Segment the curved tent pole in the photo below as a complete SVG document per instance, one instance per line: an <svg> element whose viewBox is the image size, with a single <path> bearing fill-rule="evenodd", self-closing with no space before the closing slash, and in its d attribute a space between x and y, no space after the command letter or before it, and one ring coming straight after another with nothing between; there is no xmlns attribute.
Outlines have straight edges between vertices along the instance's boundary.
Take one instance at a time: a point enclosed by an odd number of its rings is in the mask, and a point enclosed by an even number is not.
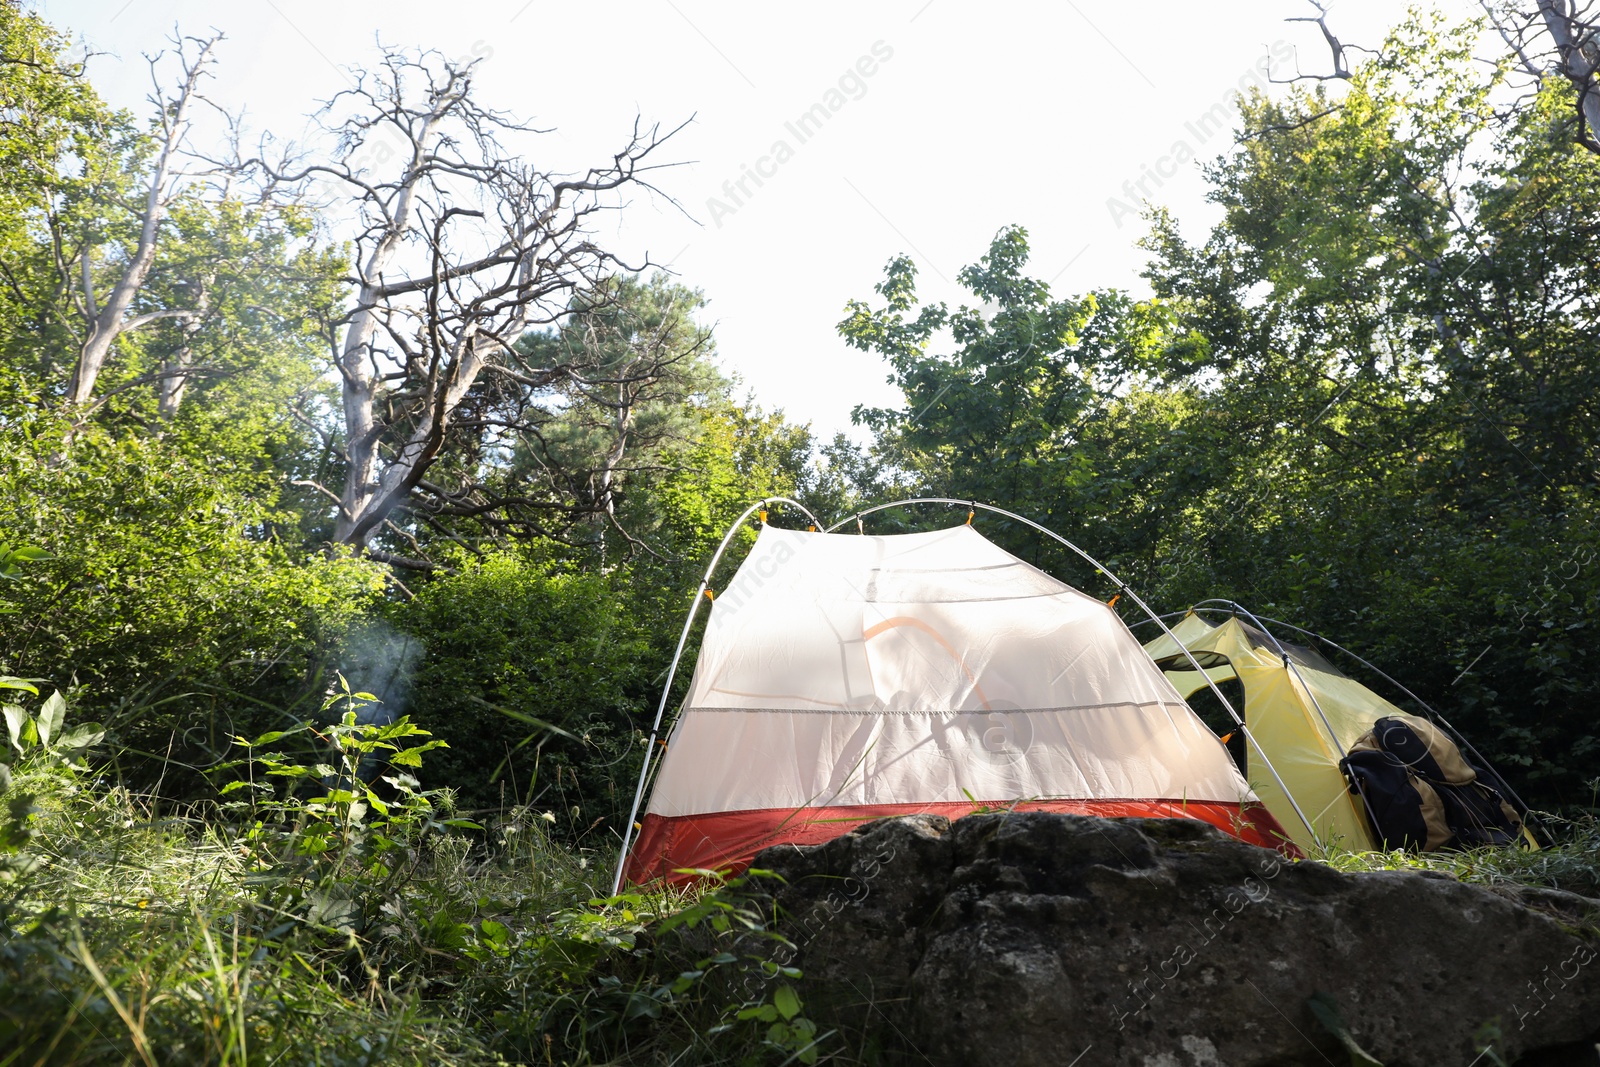
<svg viewBox="0 0 1600 1067"><path fill-rule="evenodd" d="M1421 707L1429 716L1437 720L1453 733L1459 734L1456 728L1438 711L1400 682L1361 656L1318 633L1280 620L1264 618L1264 621L1293 630L1300 634L1333 648L1346 655L1390 684ZM1464 736L1459 739L1471 746Z"/></svg>
<svg viewBox="0 0 1600 1067"><path fill-rule="evenodd" d="M704 594L708 589L714 572L734 536L752 514L769 504L780 503L791 505L805 514L819 530L823 524L802 504L789 498L776 496L764 498L746 509L730 526L712 557L693 599L663 686L661 697L647 744L635 795L627 823L612 889L613 897L620 892L627 857L646 784L656 743L677 669Z"/></svg>
<svg viewBox="0 0 1600 1067"><path fill-rule="evenodd" d="M864 516L893 507L924 503L951 504L994 513L1022 523L1062 544L1110 579L1120 594L1127 596L1170 638L1178 645L1192 666L1205 679L1208 686L1259 755L1313 840L1320 843L1321 839L1300 806L1240 715L1187 648L1137 594L1108 569L1072 542L1029 518L995 506L974 501L951 498L913 498L875 506L858 512L824 531L831 533L853 518L859 523Z"/></svg>
<svg viewBox="0 0 1600 1067"><path fill-rule="evenodd" d="M1163 620L1185 616L1193 611L1198 610L1198 606L1187 610L1163 613L1158 617ZM1154 620L1150 619L1142 619L1129 624L1130 628L1145 625Z"/></svg>

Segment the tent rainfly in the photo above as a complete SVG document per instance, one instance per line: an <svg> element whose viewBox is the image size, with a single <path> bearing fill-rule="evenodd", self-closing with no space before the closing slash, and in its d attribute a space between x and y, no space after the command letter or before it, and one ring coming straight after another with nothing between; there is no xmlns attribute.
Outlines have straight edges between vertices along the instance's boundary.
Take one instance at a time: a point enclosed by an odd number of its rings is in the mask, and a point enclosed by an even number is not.
<svg viewBox="0 0 1600 1067"><path fill-rule="evenodd" d="M836 837L869 820L918 812L956 817L984 809L1036 810L1113 816L1184 817L1205 821L1254 844L1293 850L1277 818L1261 804L1219 739L1193 712L1112 609L1002 550L968 525L930 532L883 536L792 531L765 526L728 587L714 598L687 698L672 730L631 852L626 841L618 881L689 880L694 869L743 869L760 849L783 843L812 844Z"/></svg>

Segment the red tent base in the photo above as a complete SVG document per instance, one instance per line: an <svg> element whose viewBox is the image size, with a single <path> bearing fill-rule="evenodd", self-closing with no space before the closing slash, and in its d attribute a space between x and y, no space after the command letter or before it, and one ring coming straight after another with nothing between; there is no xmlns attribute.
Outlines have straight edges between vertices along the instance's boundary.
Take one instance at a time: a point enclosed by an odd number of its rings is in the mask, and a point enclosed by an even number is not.
<svg viewBox="0 0 1600 1067"><path fill-rule="evenodd" d="M1247 843L1278 850L1293 858L1302 855L1273 817L1261 804L1159 800L1057 800L1016 803L957 802L765 809L671 817L647 814L628 858L625 879L637 885L659 880L679 884L697 880L693 869L743 872L759 850L779 844L816 845L843 835L867 822L900 815L933 814L954 819L984 811L1039 811L1107 817L1190 818L1206 822Z"/></svg>

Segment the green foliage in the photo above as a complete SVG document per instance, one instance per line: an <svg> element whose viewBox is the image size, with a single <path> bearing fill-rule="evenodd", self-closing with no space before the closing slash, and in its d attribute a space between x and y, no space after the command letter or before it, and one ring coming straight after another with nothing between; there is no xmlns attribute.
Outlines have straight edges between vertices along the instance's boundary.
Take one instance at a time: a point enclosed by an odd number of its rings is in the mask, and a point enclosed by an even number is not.
<svg viewBox="0 0 1600 1067"><path fill-rule="evenodd" d="M88 418L148 432L152 424L191 415L179 432L233 441L259 434L263 420L280 432L288 423L286 400L313 386L322 343L312 325L335 304L342 257L315 245L315 217L294 203L239 196L235 183L218 190L193 179L161 194L170 199L156 228L154 257L133 300ZM147 134L129 114L108 108L84 78L83 63L68 60L66 39L32 15L9 3L0 10L0 105L8 116L0 135L0 307L0 359L38 384L47 404L63 396L80 348L94 329L97 307L124 273L141 237L159 126Z"/></svg>
<svg viewBox="0 0 1600 1067"><path fill-rule="evenodd" d="M202 458L169 441L117 437L92 427L81 429L69 454L60 452L61 420L42 414L0 426L0 526L12 540L48 552L0 588L6 623L0 630L0 670L22 663L60 685L77 684L79 705L136 749L163 752L171 742L176 759L204 762L227 741L229 718L250 722L251 707L229 694L242 689L257 699L283 693L288 704L302 691L319 654L382 589L381 575L369 563L305 553L271 537L273 479L223 456Z"/></svg>
<svg viewBox="0 0 1600 1067"><path fill-rule="evenodd" d="M696 408L721 400L729 384L714 362L715 349L710 332L693 318L705 305L705 296L658 273L650 278L618 275L575 297L568 314L552 331L527 333L519 346L540 365L567 370L551 382L547 423L538 440L529 442L506 468L509 479L536 478L547 470L595 471L627 484L650 473L652 458L657 448L697 437ZM592 493L609 488L603 482L587 489Z"/></svg>
<svg viewBox="0 0 1600 1067"><path fill-rule="evenodd" d="M952 310L942 303L918 306L914 266L904 257L891 263L879 288L884 308L853 301L839 331L853 346L885 355L908 403L899 410L856 409L855 418L877 431L879 458L902 495L940 495L999 503L1045 523L1117 562L1159 534L1160 523L1149 503L1149 472L1169 462L1197 462L1190 443L1157 442L1148 432L1130 441L1127 424L1143 421L1128 414L1149 397L1140 385L1151 352L1164 342L1168 324L1160 309L1108 291L1057 300L1044 283L1026 276L1027 234L1013 226L997 235L984 258L957 275L975 302ZM1037 562L1067 566L1067 575L1094 580L1029 532L1003 529L997 535L1008 547ZM919 522L916 516L894 515L883 522ZM954 348L949 354L933 350L946 339Z"/></svg>
<svg viewBox="0 0 1600 1067"><path fill-rule="evenodd" d="M239 1065L277 1062L376 1063L653 1062L665 1054L707 1063L816 1063L831 1039L804 1016L799 972L774 960L787 943L772 927L760 871L728 880L706 871L714 892L663 891L597 899L579 858L549 839L544 819L521 807L479 825L448 817L448 790L421 790L408 776L445 750L410 721L359 724L371 697L342 686L324 710L339 713L335 727L273 732L242 745L244 757L218 770L222 805L156 815L154 798L104 786L81 767L31 754L19 763L19 786L0 831L12 881L0 907L0 1046L31 1061L89 1064L176 1062ZM375 758L397 773L364 777Z"/></svg>
<svg viewBox="0 0 1600 1067"><path fill-rule="evenodd" d="M1553 843L1539 850L1490 848L1448 853L1358 852L1335 851L1318 859L1336 869L1353 872L1377 870L1427 870L1447 873L1465 882L1486 885L1530 885L1558 889L1592 897L1600 895L1600 817L1592 806L1568 818L1540 812L1541 827L1553 834ZM1592 789L1600 789L1600 779L1590 783Z"/></svg>
<svg viewBox="0 0 1600 1067"><path fill-rule="evenodd" d="M456 573L430 582L389 614L390 623L421 650L410 673L406 711L450 746L432 761L432 782L454 788L466 810L532 804L557 814L562 832L574 838L596 830L609 841L625 817L638 760L637 723L648 678L649 647L645 632L627 608L627 574L597 575L528 554L501 553L476 560L464 557Z"/></svg>
<svg viewBox="0 0 1600 1067"><path fill-rule="evenodd" d="M538 1055L542 1046L570 1057L569 1062L653 1062L672 1057L688 1062L741 1064L816 1063L825 1054L839 1055L840 1041L803 1014L800 971L781 962L794 946L774 927L766 888L771 872L754 871L732 878L705 870L707 888L687 897L634 893L591 901L558 916L548 936L524 942L542 975L561 977L543 988L529 988L518 1005L496 1017L505 1028L501 1040L524 1055ZM503 964L515 972L520 953L515 950Z"/></svg>
<svg viewBox="0 0 1600 1067"><path fill-rule="evenodd" d="M127 214L114 199L119 192L117 160L136 156L139 141L129 116L107 107L83 76L83 63L72 61L68 39L20 4L0 4L0 109L8 116L0 126L0 261L7 284L0 286L0 362L56 376L71 372L67 362L78 341L69 304L57 290L59 254L70 263L84 240ZM68 238L58 247L49 239L52 232Z"/></svg>
<svg viewBox="0 0 1600 1067"><path fill-rule="evenodd" d="M22 575L22 564L51 557L41 549L24 546L14 549L9 546L0 544L0 579L16 580Z"/></svg>
<svg viewBox="0 0 1600 1067"><path fill-rule="evenodd" d="M758 407L721 402L701 412L698 435L691 441L672 445L664 450L664 469L637 502L631 502L625 516L652 534L663 550L690 563L679 572L685 580L707 560L733 520L756 500L769 496L805 496L812 440L808 429L785 422L781 413L765 413Z"/></svg>
<svg viewBox="0 0 1600 1067"><path fill-rule="evenodd" d="M223 798L240 792L247 798L223 806L247 826L243 848L273 888L265 899L275 909L340 929L363 931L380 916L382 906L412 878L430 837L454 828L483 829L469 820L441 817L440 809L450 807L448 790L423 790L410 771L420 769L423 754L446 746L441 740L410 743L429 734L403 717L388 723L357 723L358 713L376 700L368 693L352 693L341 677L340 691L324 705L324 714L341 708L339 721L317 733L325 762L307 762L280 751L257 751L313 730L309 723L290 731L272 731L251 741L235 739L247 756L219 767L219 773L243 771L245 777L225 784L219 791ZM385 794L370 778L385 766L395 773L375 775ZM313 787L309 796L296 793L301 784Z"/></svg>
<svg viewBox="0 0 1600 1067"><path fill-rule="evenodd" d="M500 1062L480 1039L421 993L432 976L476 965L462 944L464 926L473 937L466 947L503 941L489 922L480 927L454 921L462 906L438 907L438 898L455 899L461 850L436 844L454 831L434 817L426 795L412 792L373 806L367 819L337 785L297 801L287 792L250 805L260 818L234 826L199 808L177 818L155 818L151 799L104 787L79 768L34 757L18 764L18 788L34 798L11 892L0 908L0 1046L33 1062L88 1064L175 1062L239 1065L274 1062L375 1063ZM331 734L333 766L351 770L364 754L419 759L427 745L410 745L414 727L360 728L347 719ZM265 753L240 765L289 781L315 781L318 769ZM381 906L387 925L359 934L346 919L355 903ZM499 870L479 884L490 892Z"/></svg>
<svg viewBox="0 0 1600 1067"><path fill-rule="evenodd" d="M17 757L26 757L35 753L66 758L101 741L106 731L97 723L82 723L66 729L66 700L59 690L43 700L36 714L31 714L21 705L10 703L1 705L9 742ZM30 680L0 675L0 689L27 691L38 697L38 690ZM10 759L0 759L0 763L9 763Z"/></svg>
<svg viewBox="0 0 1600 1067"><path fill-rule="evenodd" d="M1353 640L1452 716L1482 748L1523 767L1516 777L1546 803L1575 802L1600 748L1583 696L1597 677L1589 615L1600 600L1594 516L1596 323L1589 300L1593 228L1600 224L1600 162L1560 137L1564 103L1555 89L1502 126L1489 103L1499 78L1471 60L1473 30L1416 18L1402 25L1337 103L1312 93L1244 105L1247 138L1211 172L1226 219L1201 249L1185 246L1168 220L1157 218L1150 279L1184 328L1207 336L1217 382L1202 392L1228 464L1195 487L1188 551L1163 560L1172 602L1223 592Z"/></svg>

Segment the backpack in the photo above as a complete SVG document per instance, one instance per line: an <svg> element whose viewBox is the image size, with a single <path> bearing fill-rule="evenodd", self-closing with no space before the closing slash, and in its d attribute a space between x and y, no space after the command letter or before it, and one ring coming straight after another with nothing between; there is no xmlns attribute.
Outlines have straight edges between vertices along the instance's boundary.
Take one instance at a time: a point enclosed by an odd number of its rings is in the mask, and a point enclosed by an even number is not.
<svg viewBox="0 0 1600 1067"><path fill-rule="evenodd" d="M1504 799L1502 782L1490 771L1473 766L1441 730L1426 719L1402 713L1377 719L1372 729L1356 741L1340 764L1384 848L1424 851L1510 845L1524 834L1521 813Z"/></svg>

